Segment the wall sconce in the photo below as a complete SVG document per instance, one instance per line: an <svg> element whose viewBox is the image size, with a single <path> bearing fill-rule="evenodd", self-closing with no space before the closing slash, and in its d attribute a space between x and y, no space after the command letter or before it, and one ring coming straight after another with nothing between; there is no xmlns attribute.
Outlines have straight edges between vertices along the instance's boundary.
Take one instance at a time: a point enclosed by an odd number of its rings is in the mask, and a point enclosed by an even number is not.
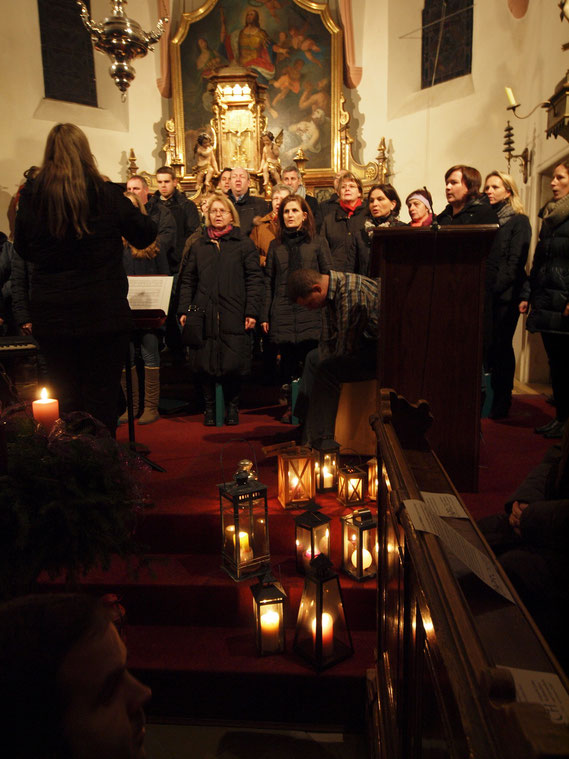
<svg viewBox="0 0 569 759"><path fill-rule="evenodd" d="M311 561L306 577L300 604L293 646L295 651L320 670L327 668L352 655L353 649L351 635L347 625L339 579L328 558L321 554Z"/></svg>
<svg viewBox="0 0 569 759"><path fill-rule="evenodd" d="M339 469L338 478L338 489L337 500L345 506L349 506L358 505L364 502L363 487L365 477L365 473L360 467L352 465L347 465Z"/></svg>
<svg viewBox="0 0 569 759"><path fill-rule="evenodd" d="M528 180L531 165L532 153L526 146L521 154L514 154L514 137L513 135L514 129L508 120L504 132L504 147L503 152L506 154L508 170L508 175L510 172L510 167L512 159L518 160L520 164L524 184L526 184Z"/></svg>
<svg viewBox="0 0 569 759"><path fill-rule="evenodd" d="M253 608L255 620L256 639L257 651L260 656L284 652L285 648L284 617L284 606L287 595L282 586L275 578L269 569L257 584L251 587L253 598Z"/></svg>
<svg viewBox="0 0 569 759"><path fill-rule="evenodd" d="M321 512L317 511L307 511L295 517L296 569L301 574L305 574L310 564L310 561L321 553L328 557L330 556L330 531L329 526L330 518Z"/></svg>
<svg viewBox="0 0 569 759"><path fill-rule="evenodd" d="M81 11L81 17L84 25L90 34L95 49L108 55L112 62L109 72L115 83L122 93L122 101L126 101L126 91L135 76L135 69L129 64L133 59L146 56L147 52L153 50L152 44L159 40L169 19L165 16L159 20L155 30L145 33L137 22L127 17L123 7L128 0L111 0L111 15L104 20L102 24L98 24L90 18L88 9L82 0L75 0Z"/></svg>
<svg viewBox="0 0 569 759"><path fill-rule="evenodd" d="M323 439L319 447L315 446L313 447L316 457L315 464L316 486L317 492L323 492L336 490L338 481L338 470L340 446L337 442L331 439Z"/></svg>
<svg viewBox="0 0 569 759"><path fill-rule="evenodd" d="M360 508L340 518L342 525L342 571L359 581L365 580L374 577L377 573L377 520L369 508Z"/></svg>
<svg viewBox="0 0 569 759"><path fill-rule="evenodd" d="M315 472L314 453L309 447L295 446L286 449L278 454L278 499L284 509L296 509L314 499L315 493Z"/></svg>
<svg viewBox="0 0 569 759"><path fill-rule="evenodd" d="M248 460L240 461L232 482L218 484L220 499L222 550L223 567L234 580L238 581L258 574L264 565L270 562L269 545L267 486L259 482L252 471L252 462Z"/></svg>

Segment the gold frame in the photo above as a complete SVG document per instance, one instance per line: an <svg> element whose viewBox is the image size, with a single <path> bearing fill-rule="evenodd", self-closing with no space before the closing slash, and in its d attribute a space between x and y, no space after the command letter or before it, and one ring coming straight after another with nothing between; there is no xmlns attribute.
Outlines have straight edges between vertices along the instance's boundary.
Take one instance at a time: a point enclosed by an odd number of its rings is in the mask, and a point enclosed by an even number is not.
<svg viewBox="0 0 569 759"><path fill-rule="evenodd" d="M343 167L343 154L341 132L346 127L342 115L342 96L341 91L343 67L342 42L343 33L331 16L328 3L315 0L291 0L294 4L309 12L318 14L331 37L330 44L331 57L330 62L330 119L331 165L325 168L311 169L308 164L304 173L304 182L308 187L329 186L336 172ZM179 167L180 178L184 185L192 186L193 174L187 174L188 158L186 154L183 93L180 47L186 38L192 24L202 19L214 9L220 0L207 0L196 10L182 14L179 27L170 44L174 130L168 132L174 138L166 148L167 161L170 165Z"/></svg>

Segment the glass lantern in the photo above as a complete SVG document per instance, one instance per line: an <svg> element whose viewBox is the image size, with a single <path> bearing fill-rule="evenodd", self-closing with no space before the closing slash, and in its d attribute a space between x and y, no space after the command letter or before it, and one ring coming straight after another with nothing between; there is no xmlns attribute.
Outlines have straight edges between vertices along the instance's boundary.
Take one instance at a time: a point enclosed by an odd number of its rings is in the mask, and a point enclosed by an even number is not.
<svg viewBox="0 0 569 759"><path fill-rule="evenodd" d="M284 652L285 648L284 615L284 606L287 595L281 584L277 582L269 569L258 583L251 587L253 598L253 607L255 622L257 652L261 656Z"/></svg>
<svg viewBox="0 0 569 759"><path fill-rule="evenodd" d="M309 566L311 560L322 553L329 558L330 552L330 531L329 526L330 518L318 510L305 512L295 517L296 559L296 569L301 574L305 574Z"/></svg>
<svg viewBox="0 0 569 759"><path fill-rule="evenodd" d="M367 460L368 474L368 498L374 501L377 501L378 485L378 462L376 456Z"/></svg>
<svg viewBox="0 0 569 759"><path fill-rule="evenodd" d="M352 639L346 621L341 590L337 573L333 569L330 560L321 553L311 561L306 577L300 604L293 647L296 652L320 670L327 668L352 655L353 651Z"/></svg>
<svg viewBox="0 0 569 759"><path fill-rule="evenodd" d="M360 508L340 518L342 523L342 570L359 582L376 576L377 572L378 551L377 532L377 519L368 508Z"/></svg>
<svg viewBox="0 0 569 759"><path fill-rule="evenodd" d="M320 446L316 446L313 448L316 457L315 464L316 486L317 492L323 492L336 490L338 482L338 471L340 446L337 442L331 439L323 439Z"/></svg>
<svg viewBox="0 0 569 759"><path fill-rule="evenodd" d="M256 479L256 475L251 471L252 463L246 459L239 463L232 482L218 484L220 499L223 568L237 581L259 574L270 559L269 548L267 487Z"/></svg>
<svg viewBox="0 0 569 759"><path fill-rule="evenodd" d="M347 465L339 469L338 478L338 489L337 500L345 506L349 506L358 505L364 502L364 487L365 472L360 467L352 465Z"/></svg>
<svg viewBox="0 0 569 759"><path fill-rule="evenodd" d="M315 477L314 452L308 447L294 446L284 450L278 454L278 499L284 509L296 509L314 499L315 493Z"/></svg>

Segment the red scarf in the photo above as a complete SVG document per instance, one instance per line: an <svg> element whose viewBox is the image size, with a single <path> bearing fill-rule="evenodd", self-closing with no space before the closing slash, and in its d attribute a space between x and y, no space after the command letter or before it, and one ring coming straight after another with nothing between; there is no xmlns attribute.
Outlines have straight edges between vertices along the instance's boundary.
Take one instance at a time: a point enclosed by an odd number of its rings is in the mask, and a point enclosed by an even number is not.
<svg viewBox="0 0 569 759"><path fill-rule="evenodd" d="M357 200L350 204L346 203L343 201L339 201L341 208L347 213L348 219L352 216L356 209L362 205L362 199L358 198Z"/></svg>
<svg viewBox="0 0 569 759"><path fill-rule="evenodd" d="M218 229L211 226L207 227L208 236L212 239L216 240L228 233L233 229L232 224L228 224L227 226L222 229Z"/></svg>
<svg viewBox="0 0 569 759"><path fill-rule="evenodd" d="M426 216L423 221L415 222L412 221L410 224L411 227L416 227L429 226L432 224L432 220L433 218L432 213L431 213Z"/></svg>

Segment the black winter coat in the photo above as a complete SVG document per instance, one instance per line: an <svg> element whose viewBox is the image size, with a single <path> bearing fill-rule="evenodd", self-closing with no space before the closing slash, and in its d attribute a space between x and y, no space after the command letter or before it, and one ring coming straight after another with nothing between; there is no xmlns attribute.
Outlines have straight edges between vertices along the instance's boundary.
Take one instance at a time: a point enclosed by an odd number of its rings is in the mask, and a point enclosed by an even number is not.
<svg viewBox="0 0 569 759"><path fill-rule="evenodd" d="M219 240L219 246L209 238L207 231L191 246L187 262L181 274L180 298L178 312L181 316L186 313L190 304L205 309L204 338L204 347L190 350L190 363L193 371L216 377L247 374L250 370L251 356L251 339L244 326L246 316L258 319L264 295L263 276L256 247L248 237L242 237L237 226Z"/></svg>
<svg viewBox="0 0 569 759"><path fill-rule="evenodd" d="M159 191L155 192L146 205L149 215L154 217L156 213L156 205L161 204L169 210L174 219L176 226L176 233L175 248L168 251L169 257L170 273L177 274L186 240L200 226L200 218L196 205L176 188L174 192L167 200L162 200Z"/></svg>
<svg viewBox="0 0 569 759"><path fill-rule="evenodd" d="M395 216L391 215L380 222L376 223L368 211L365 215L362 226L356 235L354 272L369 277L370 275L370 265L371 243L375 229L387 228L397 226L407 226Z"/></svg>
<svg viewBox="0 0 569 759"><path fill-rule="evenodd" d="M257 216L264 216L272 210L271 205L262 198L257 196L252 196L248 190L238 201L233 195L231 191L228 195L229 198L234 205L239 215L240 225L241 232L243 236L249 236L253 228L253 219Z"/></svg>
<svg viewBox="0 0 569 759"><path fill-rule="evenodd" d="M330 247L332 262L332 270L346 272L354 272L356 265L356 238L363 226L367 215L367 207L363 205L356 209L350 218L346 211L338 204L335 210L331 210L324 218L321 230L321 235L326 238Z"/></svg>
<svg viewBox="0 0 569 759"><path fill-rule="evenodd" d="M136 247L143 249L156 239L157 229L151 218L142 214L124 195L122 187L109 182L100 183L97 194L93 185L88 191L90 212L88 223L90 233L78 239L71 229L63 239L57 239L48 234L46 216L39 210L39 199L33 196L33 179L21 191L15 229L15 248L23 259L34 263L31 281L30 306L34 337L48 336L73 337L123 331L131 329L131 317L127 299L128 283L123 264L123 237Z"/></svg>
<svg viewBox="0 0 569 759"><path fill-rule="evenodd" d="M297 343L307 340L319 340L321 331L321 312L307 309L289 301L286 290L289 271L289 251L286 245L273 240L270 245L264 270L265 280L265 297L260 322L269 322L269 339L276 344L289 343ZM300 243L301 268L316 270L327 275L331 268L331 258L328 243L324 238L317 236L312 240Z"/></svg>
<svg viewBox="0 0 569 759"><path fill-rule="evenodd" d="M531 272L520 296L520 300L529 300L531 309L525 327L531 332L550 332L569 333L569 317L565 317L562 313L569 300L569 216L563 221L554 228L545 218L540 231L538 244L535 251Z"/></svg>
<svg viewBox="0 0 569 759"><path fill-rule="evenodd" d="M437 216L437 221L441 226L452 225L467 225L498 224L498 218L495 211L484 198L475 198L466 204L464 208L454 216L453 210L450 204Z"/></svg>
<svg viewBox="0 0 569 759"><path fill-rule="evenodd" d="M531 227L528 217L523 214L514 214L500 228L488 259L486 268L489 291L493 298L501 302L506 303L519 300L519 295L526 278L525 270L531 238Z"/></svg>
<svg viewBox="0 0 569 759"><path fill-rule="evenodd" d="M33 264L23 260L15 250L12 259L11 284L12 310L14 322L20 327L24 324L32 323L30 308L30 292Z"/></svg>

